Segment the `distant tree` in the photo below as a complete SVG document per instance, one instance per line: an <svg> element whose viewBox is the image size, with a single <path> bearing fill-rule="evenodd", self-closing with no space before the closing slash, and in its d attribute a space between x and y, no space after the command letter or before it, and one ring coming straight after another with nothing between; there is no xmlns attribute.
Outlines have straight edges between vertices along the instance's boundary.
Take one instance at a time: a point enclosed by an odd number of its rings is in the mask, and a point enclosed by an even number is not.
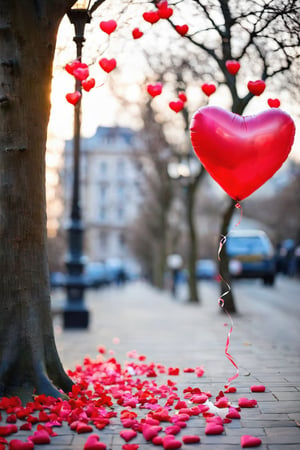
<svg viewBox="0 0 300 450"><path fill-rule="evenodd" d="M197 75L203 75L203 79L214 81L221 85L225 85L231 100L231 111L238 114L243 113L253 96L250 92L245 91L246 77L263 80L269 83L273 91L280 93L283 88L290 93L290 99L294 95L299 96L298 90L299 84L299 64L300 8L297 0L288 0L283 3L279 0L263 0L259 2L255 0L244 1L236 0L192 0L188 2L178 2L176 7L190 26L190 31L183 37L198 50L201 67L197 67ZM230 200L224 214L220 234L226 236L232 215L235 210L235 201ZM227 282L230 277L225 245L220 262L220 272ZM235 60L241 63L241 69L239 75L233 75L228 72L226 65L227 60ZM236 312L233 291L224 297L226 309L231 312ZM221 293L227 290L226 282L221 282ZM177 22L171 17L169 21L175 29Z"/></svg>

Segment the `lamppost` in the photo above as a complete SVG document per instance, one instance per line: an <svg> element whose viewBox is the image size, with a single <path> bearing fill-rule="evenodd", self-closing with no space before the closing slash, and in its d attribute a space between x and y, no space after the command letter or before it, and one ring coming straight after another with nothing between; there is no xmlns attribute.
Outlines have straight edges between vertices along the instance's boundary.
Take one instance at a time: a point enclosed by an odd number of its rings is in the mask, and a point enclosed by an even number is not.
<svg viewBox="0 0 300 450"><path fill-rule="evenodd" d="M63 314L63 324L64 328L79 328L84 329L88 327L89 321L89 313L84 303L84 298L85 284L83 274L84 265L83 246L83 234L84 230L81 217L80 194L80 140L81 118L81 100L74 107L74 126L73 149L73 177L70 220L67 230L68 234L68 250L66 258L66 266L67 270L66 283L66 290L67 298ZM76 54L77 60L81 61L82 53L82 48L85 40L84 35L85 25L91 21L90 0L82 0L76 2L72 7L67 14L70 21L74 26L75 30L75 35L73 39L76 45ZM82 90L80 80L76 79L75 84L75 90L81 94Z"/></svg>

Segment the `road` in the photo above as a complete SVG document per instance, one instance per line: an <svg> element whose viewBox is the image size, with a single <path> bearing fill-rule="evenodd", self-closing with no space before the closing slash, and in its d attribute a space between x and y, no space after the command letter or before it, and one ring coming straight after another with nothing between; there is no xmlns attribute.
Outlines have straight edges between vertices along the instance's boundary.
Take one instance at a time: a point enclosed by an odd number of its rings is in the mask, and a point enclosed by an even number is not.
<svg viewBox="0 0 300 450"><path fill-rule="evenodd" d="M237 280L232 282L232 288L235 298L235 302L238 312L236 322L246 323L255 327L260 327L262 339L267 340L270 345L293 349L300 352L300 280L293 279L281 276L278 276L273 287L264 286L260 280ZM219 294L218 290L218 286L211 282L199 282L199 288L204 301L215 293L217 300Z"/></svg>

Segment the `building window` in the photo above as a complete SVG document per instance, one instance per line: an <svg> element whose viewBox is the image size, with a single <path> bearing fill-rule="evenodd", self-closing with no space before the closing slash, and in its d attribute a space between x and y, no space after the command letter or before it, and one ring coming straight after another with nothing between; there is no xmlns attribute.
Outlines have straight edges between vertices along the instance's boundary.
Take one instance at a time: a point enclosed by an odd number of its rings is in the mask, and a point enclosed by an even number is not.
<svg viewBox="0 0 300 450"><path fill-rule="evenodd" d="M99 190L100 196L100 200L104 203L107 198L107 185L101 185Z"/></svg>
<svg viewBox="0 0 300 450"><path fill-rule="evenodd" d="M107 218L107 211L105 206L101 206L100 209L100 219L101 221L105 221Z"/></svg>
<svg viewBox="0 0 300 450"><path fill-rule="evenodd" d="M125 244L126 239L124 233L120 233L119 236L119 244L120 248L122 248L126 245Z"/></svg>
<svg viewBox="0 0 300 450"><path fill-rule="evenodd" d="M117 176L119 177L123 177L125 172L125 161L122 159L121 159L117 161Z"/></svg>
<svg viewBox="0 0 300 450"><path fill-rule="evenodd" d="M124 220L124 208L121 206L120 205L117 209L117 220L122 221Z"/></svg>
<svg viewBox="0 0 300 450"><path fill-rule="evenodd" d="M104 177L107 175L108 170L108 166L106 161L101 161L100 164L100 175Z"/></svg>
<svg viewBox="0 0 300 450"><path fill-rule="evenodd" d="M123 202L125 199L125 187L122 183L122 185L118 185L117 188L117 198L119 202Z"/></svg>
<svg viewBox="0 0 300 450"><path fill-rule="evenodd" d="M107 243L108 237L108 233L105 231L101 231L100 234L99 239L100 247L100 251L102 252L106 251L106 250L108 246L108 241Z"/></svg>

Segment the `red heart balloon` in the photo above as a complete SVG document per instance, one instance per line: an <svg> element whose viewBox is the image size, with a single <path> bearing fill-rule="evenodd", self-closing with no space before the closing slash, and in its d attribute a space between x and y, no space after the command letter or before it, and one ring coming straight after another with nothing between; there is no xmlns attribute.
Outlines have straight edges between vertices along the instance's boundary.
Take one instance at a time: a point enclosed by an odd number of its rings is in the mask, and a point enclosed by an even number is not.
<svg viewBox="0 0 300 450"><path fill-rule="evenodd" d="M157 11L151 11L143 13L143 16L144 20L152 24L153 24L159 21L160 19L160 17Z"/></svg>
<svg viewBox="0 0 300 450"><path fill-rule="evenodd" d="M35 444L39 444L37 445L44 444L49 444L50 442L50 437L46 430L39 430L34 432L33 436L30 436L29 439Z"/></svg>
<svg viewBox="0 0 300 450"><path fill-rule="evenodd" d="M250 435L243 435L240 440L242 449L243 448L247 448L260 446L262 442L261 439Z"/></svg>
<svg viewBox="0 0 300 450"><path fill-rule="evenodd" d="M89 75L89 70L88 68L78 67L73 72L74 77L79 80L82 81L87 79Z"/></svg>
<svg viewBox="0 0 300 450"><path fill-rule="evenodd" d="M173 15L173 9L169 7L168 8L168 3L169 2L165 1L157 4L158 10L158 14L161 19L167 19Z"/></svg>
<svg viewBox="0 0 300 450"><path fill-rule="evenodd" d="M109 73L113 70L114 70L117 64L115 58L109 59L105 58L101 58L99 62L100 67L106 72Z"/></svg>
<svg viewBox="0 0 300 450"><path fill-rule="evenodd" d="M91 78L87 80L83 80L82 83L82 87L85 91L89 92L95 85L95 79L93 78Z"/></svg>
<svg viewBox="0 0 300 450"><path fill-rule="evenodd" d="M216 86L214 84L210 84L204 83L201 87L202 90L208 97L213 94L216 90Z"/></svg>
<svg viewBox="0 0 300 450"><path fill-rule="evenodd" d="M253 95L257 96L261 95L264 91L266 86L265 82L262 80L257 80L255 81L249 81L247 85L248 89Z"/></svg>
<svg viewBox="0 0 300 450"><path fill-rule="evenodd" d="M18 439L14 439L10 441L9 446L9 450L32 450L34 449L34 445L33 442L28 442L30 441L24 442Z"/></svg>
<svg viewBox="0 0 300 450"><path fill-rule="evenodd" d="M11 434L16 433L18 432L18 428L17 426L13 424L11 424L4 426L0 426L0 436L3 437L9 436Z"/></svg>
<svg viewBox="0 0 300 450"><path fill-rule="evenodd" d="M134 28L132 31L132 35L134 39L138 39L142 37L144 33L143 32L138 29L140 28Z"/></svg>
<svg viewBox="0 0 300 450"><path fill-rule="evenodd" d="M187 97L185 93L186 92L182 92L182 91L178 93L178 95L179 99L183 102L186 102L187 101Z"/></svg>
<svg viewBox="0 0 300 450"><path fill-rule="evenodd" d="M162 83L157 83L155 84L148 84L147 87L147 92L153 97L154 97L161 94L163 86Z"/></svg>
<svg viewBox="0 0 300 450"><path fill-rule="evenodd" d="M218 107L208 106L199 109L193 116L190 129L191 133L191 139L195 152L205 168L219 185L235 200L239 201L247 197L265 183L281 166L286 159L292 147L295 131L295 125L290 116L281 110L277 109L270 109L255 116L242 116L229 112Z"/></svg>
<svg viewBox="0 0 300 450"><path fill-rule="evenodd" d="M70 93L66 94L66 99L70 104L75 105L77 104L81 97L81 96L80 92L76 91L74 93Z"/></svg>
<svg viewBox="0 0 300 450"><path fill-rule="evenodd" d="M280 107L280 103L279 99L276 98L274 99L269 98L267 101L269 106L274 108L278 108Z"/></svg>
<svg viewBox="0 0 300 450"><path fill-rule="evenodd" d="M187 24L183 24L185 25L177 25L175 26L175 30L182 36L183 36L188 33L189 28Z"/></svg>
<svg viewBox="0 0 300 450"><path fill-rule="evenodd" d="M181 111L184 107L184 102L182 100L179 100L175 101L171 101L169 104L170 109L171 109L177 113Z"/></svg>
<svg viewBox="0 0 300 450"><path fill-rule="evenodd" d="M226 67L229 73L233 75L236 75L240 68L240 63L238 61L234 60L229 60L225 62Z"/></svg>
<svg viewBox="0 0 300 450"><path fill-rule="evenodd" d="M114 20L110 20L106 21L101 21L99 25L101 30L109 35L117 28L117 22Z"/></svg>

